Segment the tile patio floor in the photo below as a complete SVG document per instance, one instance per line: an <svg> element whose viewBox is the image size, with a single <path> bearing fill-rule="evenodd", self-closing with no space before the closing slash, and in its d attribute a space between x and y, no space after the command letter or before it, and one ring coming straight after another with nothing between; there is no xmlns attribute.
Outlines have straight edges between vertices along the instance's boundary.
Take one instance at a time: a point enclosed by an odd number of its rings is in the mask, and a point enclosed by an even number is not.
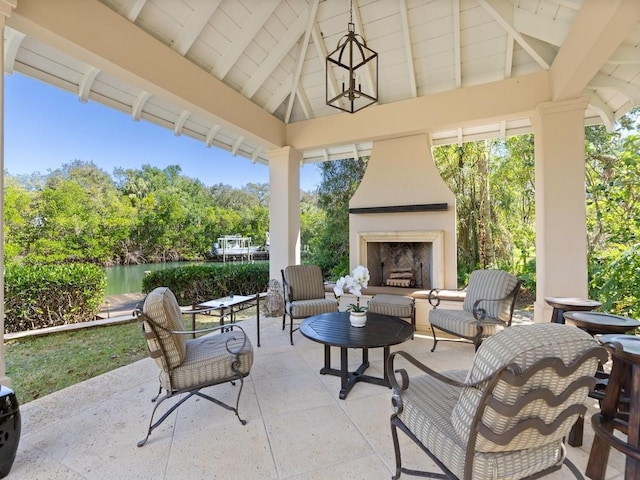
<svg viewBox="0 0 640 480"><path fill-rule="evenodd" d="M20 446L9 479L168 479L341 479L390 479L394 467L393 450L389 427L390 389L365 383L356 384L346 400L338 400L339 378L318 374L323 361L323 347L295 333L295 346L289 346L288 333L281 331L281 318L261 318L261 348L255 346L255 318L241 322L254 344L255 361L241 398L240 415L249 422L243 427L233 414L201 399L189 399L154 432L145 446L139 449L135 443L144 436L152 406L150 399L158 390L156 365L148 358L20 406L23 422ZM410 352L435 369L469 368L474 351L471 345L442 342L435 353L430 352L431 338L418 336L398 347ZM420 468L429 467L430 461L400 433L405 465ZM569 456L584 472L593 436L591 429L587 426L583 448L569 448ZM624 457L612 450L606 479L623 479ZM371 366L367 373L382 375L382 349L370 350ZM212 388L214 394L231 401L237 387L226 385ZM549 478L555 480L573 478L564 468ZM353 354L349 357L358 365L359 355Z"/></svg>

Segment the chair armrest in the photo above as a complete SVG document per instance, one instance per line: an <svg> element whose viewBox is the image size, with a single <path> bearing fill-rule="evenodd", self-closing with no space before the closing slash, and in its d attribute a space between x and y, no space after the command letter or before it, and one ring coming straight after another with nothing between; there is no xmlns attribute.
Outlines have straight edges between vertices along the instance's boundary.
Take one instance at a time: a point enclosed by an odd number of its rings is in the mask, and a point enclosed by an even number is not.
<svg viewBox="0 0 640 480"><path fill-rule="evenodd" d="M394 394L397 394L407 389L409 385L409 379L408 374L405 369L401 368L396 370L394 366L395 357L399 355L427 374L447 384L459 387L467 387L472 385L464 383L458 381L434 370L422 363L410 354L404 351L395 351L390 354L386 366L388 375ZM395 375L396 373L400 375L401 384L399 383Z"/></svg>
<svg viewBox="0 0 640 480"><path fill-rule="evenodd" d="M485 309L480 307L481 302L501 302L507 300L511 298L513 300L511 302L509 324L510 323L514 308L516 299L519 292L521 286L524 282L522 280L518 280L516 284L512 290L505 296L501 298L493 299L479 299L474 302L473 308L472 312L475 319L480 322L486 318L487 314Z"/></svg>
<svg viewBox="0 0 640 480"><path fill-rule="evenodd" d="M435 308L439 305L442 300L464 300L464 294L466 294L466 287L462 289L442 289L434 288L430 290L427 298L432 307Z"/></svg>

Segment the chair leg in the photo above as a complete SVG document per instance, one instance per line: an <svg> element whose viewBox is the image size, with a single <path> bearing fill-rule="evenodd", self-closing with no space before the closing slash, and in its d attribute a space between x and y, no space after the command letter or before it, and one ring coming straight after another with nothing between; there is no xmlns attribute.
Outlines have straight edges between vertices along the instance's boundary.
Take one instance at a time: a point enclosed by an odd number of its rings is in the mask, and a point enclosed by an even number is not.
<svg viewBox="0 0 640 480"><path fill-rule="evenodd" d="M432 346L431 352L433 352L435 351L438 340L437 339L435 330L433 326L433 325L430 324L430 327L432 331L433 337L433 348Z"/></svg>
<svg viewBox="0 0 640 480"><path fill-rule="evenodd" d="M392 480L399 480L401 473L401 457L399 443L398 439L397 428L393 420L396 416L392 416L390 421L391 431L394 448L396 468L395 474L392 478Z"/></svg>
<svg viewBox="0 0 640 480"><path fill-rule="evenodd" d="M284 314L283 312L282 324L282 328L283 332L285 330L286 318L286 310Z"/></svg>
<svg viewBox="0 0 640 480"><path fill-rule="evenodd" d="M290 316L290 343L292 346L294 345L293 340L293 333L294 329L293 328L294 320L292 316Z"/></svg>

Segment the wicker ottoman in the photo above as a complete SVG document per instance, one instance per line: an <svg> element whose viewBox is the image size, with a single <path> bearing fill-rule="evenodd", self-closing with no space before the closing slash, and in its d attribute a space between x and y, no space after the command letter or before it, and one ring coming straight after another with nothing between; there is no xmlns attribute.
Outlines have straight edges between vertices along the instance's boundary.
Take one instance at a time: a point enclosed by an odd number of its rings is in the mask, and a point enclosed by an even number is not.
<svg viewBox="0 0 640 480"><path fill-rule="evenodd" d="M399 317L410 322L415 330L415 299L407 296L384 294L377 294L368 302L368 310L369 312L382 314Z"/></svg>

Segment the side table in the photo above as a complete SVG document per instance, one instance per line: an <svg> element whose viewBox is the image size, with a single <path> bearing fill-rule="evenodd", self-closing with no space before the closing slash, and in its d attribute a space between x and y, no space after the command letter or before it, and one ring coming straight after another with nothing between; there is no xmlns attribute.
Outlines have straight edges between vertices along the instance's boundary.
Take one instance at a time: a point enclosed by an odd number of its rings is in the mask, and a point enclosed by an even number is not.
<svg viewBox="0 0 640 480"><path fill-rule="evenodd" d="M589 299L573 297L545 297L544 299L553 309L551 320L552 323L560 323L564 324L565 322L563 315L565 311L590 311L601 306L601 302Z"/></svg>
<svg viewBox="0 0 640 480"><path fill-rule="evenodd" d="M640 326L640 321L635 319L606 313L582 311L569 311L564 313L564 318L567 323L572 324L584 330L592 335L611 334L623 334ZM569 435L568 440L569 445L576 447L582 446L583 440L583 427L584 420L581 415L574 425ZM589 395L593 398L602 399L603 395L602 391L606 388L609 377L600 367L597 376L598 380L594 389Z"/></svg>
<svg viewBox="0 0 640 480"><path fill-rule="evenodd" d="M628 335L618 335L612 334L600 336L600 341L610 353L613 359L613 364L601 411L592 416L592 424L595 434L586 470L586 476L594 480L601 480L605 478L606 468L611 447L615 448L626 455L625 471L625 480L637 480L640 476L640 337ZM618 410L619 400L623 391L628 388L629 412L622 412ZM614 429L627 435L626 442L613 434Z"/></svg>

